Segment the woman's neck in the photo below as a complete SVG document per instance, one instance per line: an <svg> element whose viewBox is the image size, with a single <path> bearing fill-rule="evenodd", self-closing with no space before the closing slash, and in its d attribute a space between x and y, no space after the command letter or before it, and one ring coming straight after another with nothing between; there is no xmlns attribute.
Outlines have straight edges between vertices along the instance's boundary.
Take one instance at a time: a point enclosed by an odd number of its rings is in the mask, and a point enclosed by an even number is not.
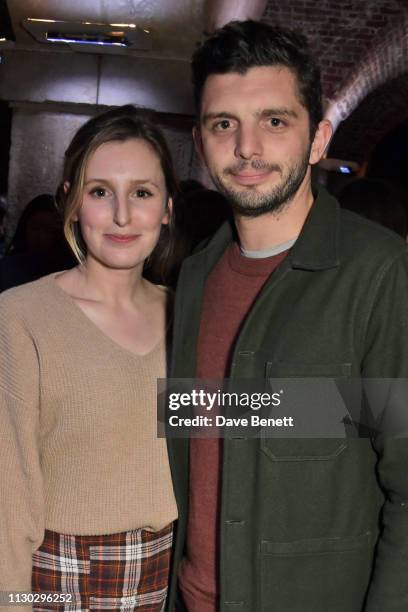
<svg viewBox="0 0 408 612"><path fill-rule="evenodd" d="M142 265L135 268L125 269L110 268L92 259L87 259L85 263L73 269L69 279L69 292L76 298L101 302L113 307L121 305L124 306L142 301L146 294L148 282L142 276Z"/></svg>

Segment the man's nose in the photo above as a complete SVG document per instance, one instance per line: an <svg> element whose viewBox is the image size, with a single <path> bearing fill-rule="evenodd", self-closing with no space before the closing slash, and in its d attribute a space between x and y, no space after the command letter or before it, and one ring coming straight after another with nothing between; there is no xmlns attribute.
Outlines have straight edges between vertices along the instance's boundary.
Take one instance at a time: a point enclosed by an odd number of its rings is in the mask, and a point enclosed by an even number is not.
<svg viewBox="0 0 408 612"><path fill-rule="evenodd" d="M263 148L258 127L253 125L246 126L242 125L241 126L237 134L237 138L235 150L235 156L248 160L255 156L262 156L263 152Z"/></svg>
<svg viewBox="0 0 408 612"><path fill-rule="evenodd" d="M114 220L115 224L121 227L125 226L129 223L130 219L130 204L127 195L123 194L117 194L115 198L114 211Z"/></svg>

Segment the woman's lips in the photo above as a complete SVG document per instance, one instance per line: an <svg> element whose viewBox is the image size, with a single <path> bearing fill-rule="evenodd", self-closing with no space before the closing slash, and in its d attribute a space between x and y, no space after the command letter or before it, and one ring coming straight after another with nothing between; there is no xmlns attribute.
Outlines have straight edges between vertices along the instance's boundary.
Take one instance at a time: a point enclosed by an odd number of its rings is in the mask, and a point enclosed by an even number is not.
<svg viewBox="0 0 408 612"><path fill-rule="evenodd" d="M109 234L105 234L105 237L109 240L116 243L121 244L127 244L133 242L139 238L139 235L129 235Z"/></svg>

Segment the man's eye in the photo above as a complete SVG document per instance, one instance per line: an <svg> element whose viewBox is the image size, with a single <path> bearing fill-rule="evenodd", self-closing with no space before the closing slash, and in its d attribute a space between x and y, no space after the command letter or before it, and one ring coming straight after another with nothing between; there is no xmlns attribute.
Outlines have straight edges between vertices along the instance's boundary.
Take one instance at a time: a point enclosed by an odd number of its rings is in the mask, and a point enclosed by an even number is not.
<svg viewBox="0 0 408 612"><path fill-rule="evenodd" d="M215 129L222 131L227 130L231 125L230 121L228 120L222 120L215 124Z"/></svg>
<svg viewBox="0 0 408 612"><path fill-rule="evenodd" d="M139 198L147 198L151 196L152 195L151 192L145 189L139 189L137 190L136 191L136 196Z"/></svg>
<svg viewBox="0 0 408 612"><path fill-rule="evenodd" d="M272 127L281 127L283 125L282 120L281 120L277 118L271 118L270 121L270 125L271 123Z"/></svg>
<svg viewBox="0 0 408 612"><path fill-rule="evenodd" d="M91 191L91 195L93 195L97 198L102 198L106 196L106 190L103 188L98 188L100 187L96 188Z"/></svg>

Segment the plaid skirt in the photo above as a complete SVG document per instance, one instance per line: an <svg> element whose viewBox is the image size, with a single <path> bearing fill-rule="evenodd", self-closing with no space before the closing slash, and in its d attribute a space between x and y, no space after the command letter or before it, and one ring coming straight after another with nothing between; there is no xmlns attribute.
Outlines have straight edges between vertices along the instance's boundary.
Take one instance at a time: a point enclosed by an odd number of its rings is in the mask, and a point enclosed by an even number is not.
<svg viewBox="0 0 408 612"><path fill-rule="evenodd" d="M138 529L113 535L85 536L64 535L46 530L43 544L33 555L32 592L54 592L71 594L72 602L62 604L33 604L33 610L37 612L53 610L55 612L84 612L90 610L119 610L126 612L137 610L141 612L160 612L164 610L167 592L173 528L172 524L157 532Z"/></svg>

